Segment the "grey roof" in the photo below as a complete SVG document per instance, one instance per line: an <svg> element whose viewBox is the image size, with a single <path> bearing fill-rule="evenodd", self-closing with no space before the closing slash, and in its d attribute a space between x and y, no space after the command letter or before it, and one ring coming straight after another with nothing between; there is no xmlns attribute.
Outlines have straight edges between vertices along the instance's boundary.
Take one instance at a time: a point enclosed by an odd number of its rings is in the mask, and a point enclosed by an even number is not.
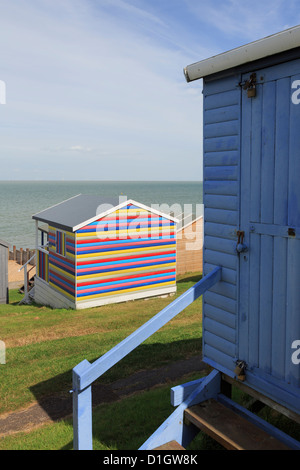
<svg viewBox="0 0 300 470"><path fill-rule="evenodd" d="M119 198L103 199L105 198L93 195L82 195L80 194L49 208L42 211L32 216L33 219L46 223L60 229L74 232L85 225L109 213L130 203L157 214L177 223L178 220L168 214L164 214L141 203L126 198L120 202Z"/></svg>
<svg viewBox="0 0 300 470"><path fill-rule="evenodd" d="M10 245L8 245L10 244L0 239L0 245L5 246L3 247L9 248Z"/></svg>
<svg viewBox="0 0 300 470"><path fill-rule="evenodd" d="M54 226L63 230L74 231L78 225L80 225L89 220L120 204L118 198L112 199L107 199L94 195L80 195L82 194L76 196L40 212L32 216L33 219L41 221Z"/></svg>

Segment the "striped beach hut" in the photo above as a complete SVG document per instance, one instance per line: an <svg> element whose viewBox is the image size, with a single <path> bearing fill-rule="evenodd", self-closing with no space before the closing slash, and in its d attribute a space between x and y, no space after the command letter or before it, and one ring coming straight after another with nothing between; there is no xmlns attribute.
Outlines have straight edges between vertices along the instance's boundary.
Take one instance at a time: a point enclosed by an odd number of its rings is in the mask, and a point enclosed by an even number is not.
<svg viewBox="0 0 300 470"><path fill-rule="evenodd" d="M168 294L176 292L176 219L133 200L126 200L120 203L119 200L105 200L93 195L78 195L32 216L36 223L37 268L34 297L36 302L58 308L70 308L79 309L135 299ZM39 223L48 224L48 242L42 246L39 240Z"/></svg>

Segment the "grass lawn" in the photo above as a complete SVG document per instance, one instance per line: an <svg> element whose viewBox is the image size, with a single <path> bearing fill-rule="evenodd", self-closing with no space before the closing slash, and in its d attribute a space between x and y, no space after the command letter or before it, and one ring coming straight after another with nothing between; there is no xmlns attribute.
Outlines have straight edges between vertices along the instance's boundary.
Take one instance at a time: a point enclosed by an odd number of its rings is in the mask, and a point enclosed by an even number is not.
<svg viewBox="0 0 300 470"><path fill-rule="evenodd" d="M6 365L0 365L1 380L0 385L0 415L26 406L35 401L52 394L61 392L66 393L72 388L72 368L84 359L92 362L116 345L171 302L175 297L155 298L110 305L82 310L53 309L37 305L17 305L22 297L17 291L10 291L10 305L0 305L0 339L6 343ZM201 319L202 307L201 300L199 299L156 333L109 371L101 377L101 383L107 383L129 375L141 369L154 368L167 363L199 354L201 350ZM180 295L202 277L198 274L178 278L178 288L176 296Z"/></svg>
<svg viewBox="0 0 300 470"><path fill-rule="evenodd" d="M6 343L6 364L0 364L0 414L8 413L25 407L34 402L57 393L69 395L69 391L72 387L72 368L84 359L92 362L109 350L170 303L175 297L146 299L76 311L60 309L53 309L37 305L17 305L23 296L16 291L10 291L10 305L0 305L0 339ZM170 404L170 387L178 383L174 383L131 396L115 402L103 404L93 409L93 427L94 449L103 450L111 450L138 449L142 444L169 415L174 409ZM120 378L128 376L142 369L153 369L165 364L201 354L202 320L202 301L198 299L115 366L101 377L101 383L108 384ZM53 449L72 449L73 435L72 419L66 419L59 422L48 424L26 432L21 432L0 439L0 450ZM300 426L291 422L270 409L264 409L260 414L265 418L300 441ZM200 273L178 277L176 297L180 295L201 278ZM201 433L191 445L190 449L220 449L219 444ZM235 390L236 400L243 404L250 398ZM192 380L199 377L191 376L186 380Z"/></svg>

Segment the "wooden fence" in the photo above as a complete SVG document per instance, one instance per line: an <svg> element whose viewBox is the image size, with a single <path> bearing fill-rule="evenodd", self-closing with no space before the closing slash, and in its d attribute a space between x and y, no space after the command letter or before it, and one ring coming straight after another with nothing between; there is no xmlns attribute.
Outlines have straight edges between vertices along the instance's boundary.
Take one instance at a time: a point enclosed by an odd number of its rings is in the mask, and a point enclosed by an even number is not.
<svg viewBox="0 0 300 470"><path fill-rule="evenodd" d="M9 252L9 260L12 260L16 262L21 265L23 265L28 261L29 261L31 257L35 254L35 250L33 249L28 249L30 248L24 249L22 248L18 249L14 246L13 245L13 250ZM35 257L29 264L33 266L35 266L36 262Z"/></svg>

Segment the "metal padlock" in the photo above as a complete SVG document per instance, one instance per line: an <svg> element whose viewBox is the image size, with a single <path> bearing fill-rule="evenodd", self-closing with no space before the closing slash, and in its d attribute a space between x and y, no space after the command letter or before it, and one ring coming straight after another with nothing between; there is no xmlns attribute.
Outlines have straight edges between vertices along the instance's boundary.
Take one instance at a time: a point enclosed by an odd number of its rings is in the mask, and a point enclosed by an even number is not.
<svg viewBox="0 0 300 470"><path fill-rule="evenodd" d="M235 366L234 372L238 379L242 381L246 380L245 379L245 374L246 364L244 361L238 360L236 363L236 368Z"/></svg>
<svg viewBox="0 0 300 470"><path fill-rule="evenodd" d="M256 87L257 86L253 85L251 87L247 89L247 96L248 98L252 98L256 96Z"/></svg>

